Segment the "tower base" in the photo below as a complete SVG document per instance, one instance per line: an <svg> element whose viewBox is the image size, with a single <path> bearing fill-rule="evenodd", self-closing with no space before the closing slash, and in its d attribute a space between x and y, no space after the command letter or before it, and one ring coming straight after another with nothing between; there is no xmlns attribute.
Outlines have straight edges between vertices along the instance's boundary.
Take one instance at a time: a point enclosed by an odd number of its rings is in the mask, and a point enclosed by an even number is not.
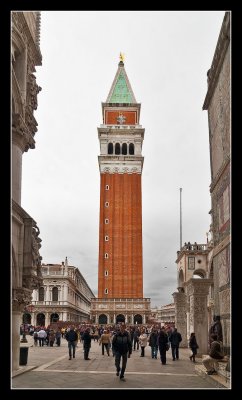
<svg viewBox="0 0 242 400"><path fill-rule="evenodd" d="M91 298L91 313L90 318L93 324L115 324L121 322L134 325L137 324L146 324L149 318L151 313L150 306L150 298L139 298L135 299L131 298Z"/></svg>

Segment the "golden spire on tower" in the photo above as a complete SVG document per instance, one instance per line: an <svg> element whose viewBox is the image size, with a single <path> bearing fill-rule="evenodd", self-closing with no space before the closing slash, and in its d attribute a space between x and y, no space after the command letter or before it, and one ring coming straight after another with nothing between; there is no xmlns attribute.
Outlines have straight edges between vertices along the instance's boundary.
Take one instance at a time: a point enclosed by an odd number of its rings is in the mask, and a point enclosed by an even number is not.
<svg viewBox="0 0 242 400"><path fill-rule="evenodd" d="M120 61L124 62L125 56L123 55L125 54L120 52L120 57L119 55Z"/></svg>

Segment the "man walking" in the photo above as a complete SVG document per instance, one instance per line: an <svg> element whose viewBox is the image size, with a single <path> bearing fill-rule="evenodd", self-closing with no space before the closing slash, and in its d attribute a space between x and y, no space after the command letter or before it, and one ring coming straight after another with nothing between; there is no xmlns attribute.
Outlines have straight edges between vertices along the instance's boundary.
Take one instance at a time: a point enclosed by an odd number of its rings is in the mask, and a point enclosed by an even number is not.
<svg viewBox="0 0 242 400"><path fill-rule="evenodd" d="M74 327L72 326L69 331L69 332L66 333L66 339L68 342L69 356L69 360L73 359L72 358L72 352L73 351L73 358L75 358L75 353L76 343L78 339L78 335L77 334L74 330ZM71 349L74 349L72 351L71 350Z"/></svg>
<svg viewBox="0 0 242 400"><path fill-rule="evenodd" d="M124 377L124 373L126 368L127 362L127 358L131 356L132 350L132 344L131 339L129 334L125 329L125 325L126 324L122 323L119 330L116 335L114 335L112 343L113 346L115 351L115 365L117 370L116 374L118 377L120 373L120 380L125 381ZM120 371L120 366L121 356L122 358L122 363L121 374Z"/></svg>

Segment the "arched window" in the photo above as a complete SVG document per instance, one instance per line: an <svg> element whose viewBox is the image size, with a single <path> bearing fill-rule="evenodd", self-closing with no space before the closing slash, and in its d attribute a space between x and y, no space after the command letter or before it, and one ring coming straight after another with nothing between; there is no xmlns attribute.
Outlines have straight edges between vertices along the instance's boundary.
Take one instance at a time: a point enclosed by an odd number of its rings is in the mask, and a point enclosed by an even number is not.
<svg viewBox="0 0 242 400"><path fill-rule="evenodd" d="M55 286L52 290L52 301L58 301L58 288L56 287Z"/></svg>
<svg viewBox="0 0 242 400"><path fill-rule="evenodd" d="M134 145L135 144L131 143L129 145L129 153L130 155L134 155Z"/></svg>
<svg viewBox="0 0 242 400"><path fill-rule="evenodd" d="M109 143L108 146L108 154L113 154L113 143Z"/></svg>
<svg viewBox="0 0 242 400"><path fill-rule="evenodd" d="M40 287L39 290L39 301L44 301L44 287Z"/></svg>
<svg viewBox="0 0 242 400"><path fill-rule="evenodd" d="M119 155L120 153L120 145L121 144L117 143L115 145L115 154Z"/></svg>
<svg viewBox="0 0 242 400"><path fill-rule="evenodd" d="M123 155L127 155L127 143L123 143L122 148L122 153Z"/></svg>

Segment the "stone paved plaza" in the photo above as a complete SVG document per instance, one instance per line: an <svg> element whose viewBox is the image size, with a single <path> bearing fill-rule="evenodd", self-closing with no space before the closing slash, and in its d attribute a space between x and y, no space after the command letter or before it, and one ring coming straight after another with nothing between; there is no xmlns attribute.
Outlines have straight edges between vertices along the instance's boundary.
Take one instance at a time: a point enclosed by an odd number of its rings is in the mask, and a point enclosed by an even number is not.
<svg viewBox="0 0 242 400"><path fill-rule="evenodd" d="M89 356L91 361L84 361L82 344L78 343L75 359L69 360L67 344L66 340L62 338L60 347L31 347L33 343L33 339L29 336L27 336L29 348L28 363L26 367L21 367L19 373L14 376L12 380L12 389L22 388L23 389L33 388L38 389L61 389L65 388L72 389L211 389L217 389L216 384L207 380L195 373L195 365L199 365L199 361L195 364L189 361L189 349L180 349L180 359L172 362L171 351L167 351L167 365L161 365L160 360L151 358L149 345L145 349L145 358L140 358L140 350L133 351L130 359L128 359L127 368L125 374L125 382L121 381L115 374L114 358L106 354L102 357L101 348L97 342L93 342Z"/></svg>

